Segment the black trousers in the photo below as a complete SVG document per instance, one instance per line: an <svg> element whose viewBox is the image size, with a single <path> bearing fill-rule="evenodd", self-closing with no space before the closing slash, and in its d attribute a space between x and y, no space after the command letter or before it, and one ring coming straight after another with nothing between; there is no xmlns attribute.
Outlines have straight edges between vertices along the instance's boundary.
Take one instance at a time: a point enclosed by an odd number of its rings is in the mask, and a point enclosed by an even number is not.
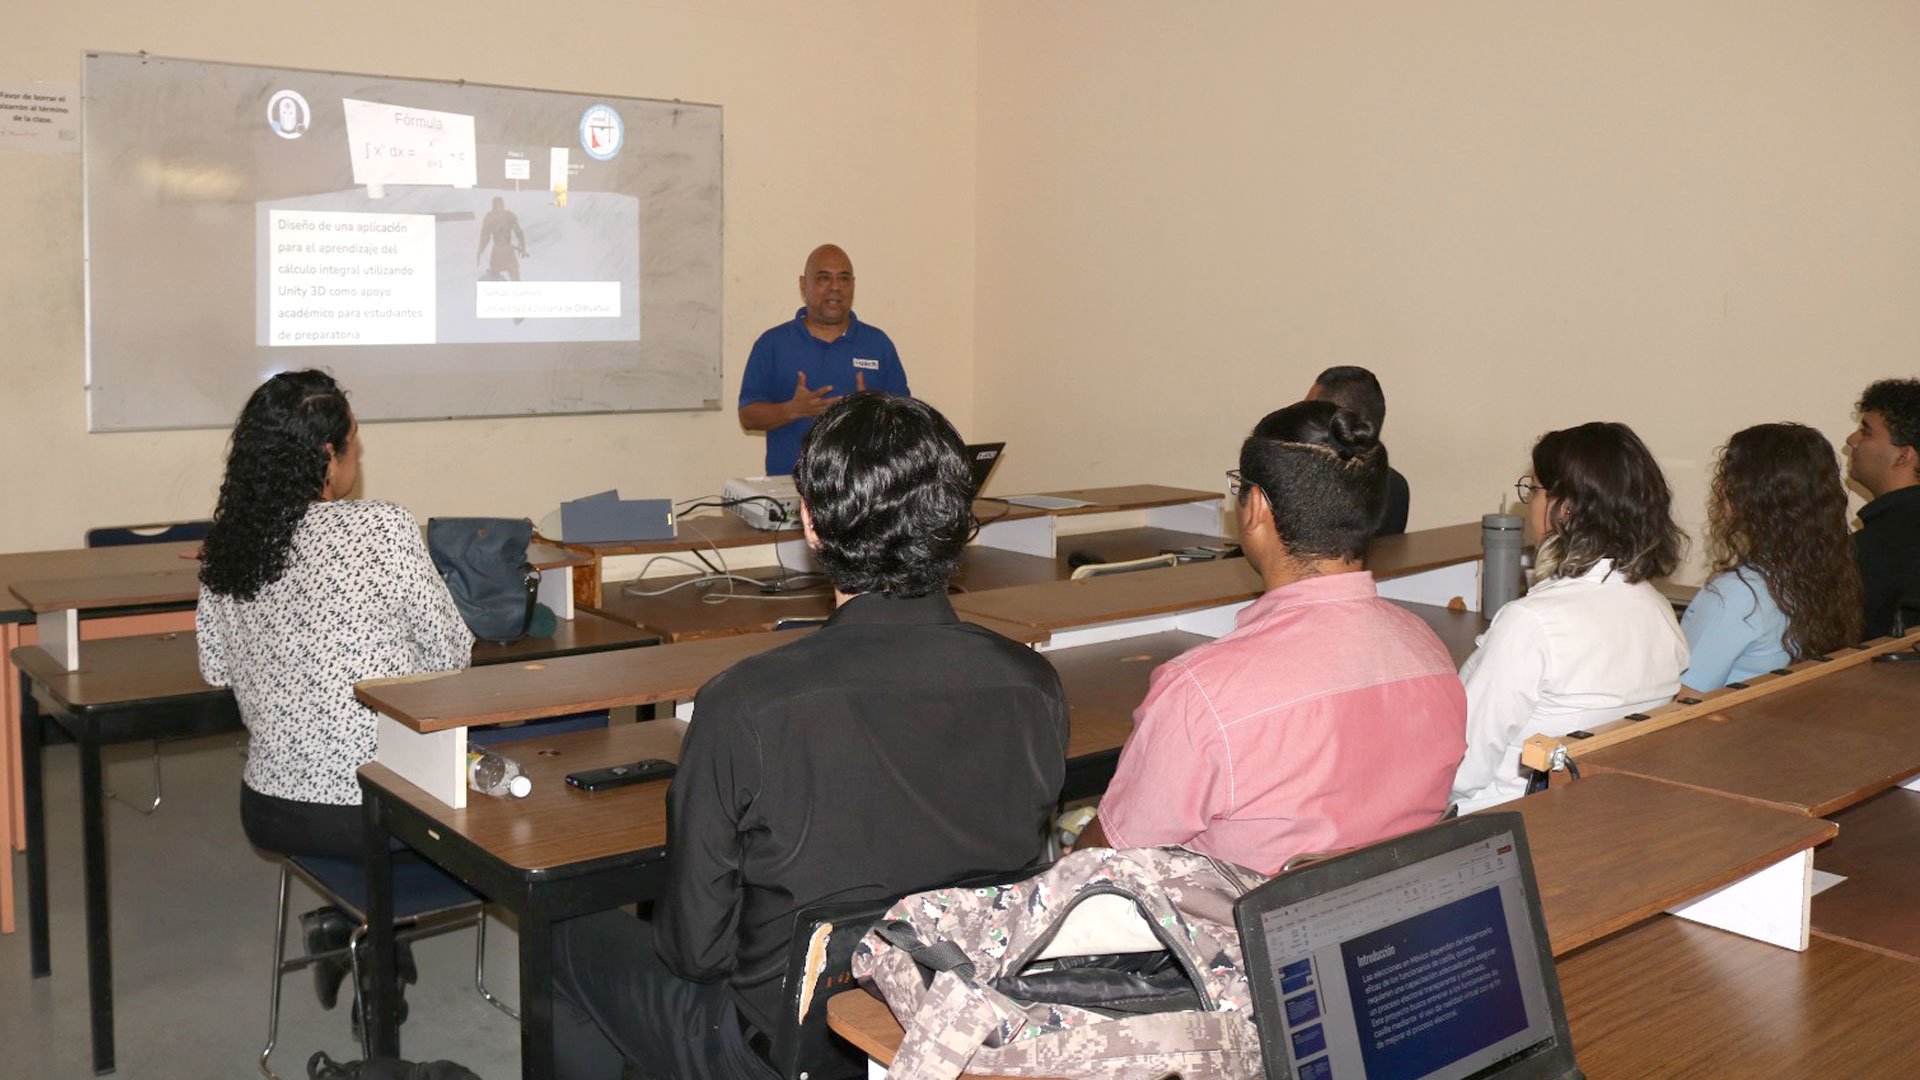
<svg viewBox="0 0 1920 1080"><path fill-rule="evenodd" d="M310 855L358 859L362 857L363 810L359 805L334 805L290 800L259 793L243 784L241 796L241 820L246 837L252 845L264 851L282 855Z"/></svg>
<svg viewBox="0 0 1920 1080"><path fill-rule="evenodd" d="M648 1080L777 1080L776 1071L750 1048L729 990L724 983L700 984L679 978L664 965L656 954L652 924L619 910L569 920L556 927L554 1030L559 1076L567 1080L619 1080L624 1062Z"/></svg>

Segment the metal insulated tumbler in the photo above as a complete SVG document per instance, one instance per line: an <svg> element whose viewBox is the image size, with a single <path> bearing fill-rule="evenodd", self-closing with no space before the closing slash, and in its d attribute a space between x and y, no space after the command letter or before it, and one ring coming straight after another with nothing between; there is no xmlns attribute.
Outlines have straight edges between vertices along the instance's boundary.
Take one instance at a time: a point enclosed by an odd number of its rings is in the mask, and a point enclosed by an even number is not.
<svg viewBox="0 0 1920 1080"><path fill-rule="evenodd" d="M1508 514L1487 514L1482 517L1482 537L1483 555L1481 613L1490 620L1504 604L1521 596L1523 592L1522 554L1524 546L1524 522L1520 516Z"/></svg>

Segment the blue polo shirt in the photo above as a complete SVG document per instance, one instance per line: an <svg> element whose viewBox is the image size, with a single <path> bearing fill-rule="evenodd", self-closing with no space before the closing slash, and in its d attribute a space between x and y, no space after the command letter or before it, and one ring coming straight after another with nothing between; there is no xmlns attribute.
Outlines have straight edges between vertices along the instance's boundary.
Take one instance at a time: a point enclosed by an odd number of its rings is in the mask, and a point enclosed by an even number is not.
<svg viewBox="0 0 1920 1080"><path fill-rule="evenodd" d="M814 337L805 326L806 308L801 307L792 320L767 330L755 342L744 370L738 404L783 403L793 398L799 374L804 371L810 391L829 385L835 398L855 392L856 375L864 376L864 388L901 396L911 395L903 367L891 339L878 328L862 322L850 312L846 331L830 343ZM766 433L766 475L792 474L801 440L814 422L803 417Z"/></svg>

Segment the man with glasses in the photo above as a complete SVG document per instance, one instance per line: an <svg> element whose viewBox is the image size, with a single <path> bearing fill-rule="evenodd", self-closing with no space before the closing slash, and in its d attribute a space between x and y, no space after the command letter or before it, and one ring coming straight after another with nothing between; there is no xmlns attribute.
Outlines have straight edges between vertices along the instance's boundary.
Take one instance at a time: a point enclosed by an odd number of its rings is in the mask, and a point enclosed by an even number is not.
<svg viewBox="0 0 1920 1080"><path fill-rule="evenodd" d="M1230 473L1247 560L1263 578L1266 593L1239 613L1234 630L1157 668L1087 842L1129 847L1176 844L1271 874L1296 854L1359 846L1428 824L1444 813L1454 771L1465 750L1466 698L1446 647L1417 616L1380 598L1362 560L1386 494L1386 456L1369 421L1326 400L1296 404L1266 416L1242 444L1239 470Z"/></svg>

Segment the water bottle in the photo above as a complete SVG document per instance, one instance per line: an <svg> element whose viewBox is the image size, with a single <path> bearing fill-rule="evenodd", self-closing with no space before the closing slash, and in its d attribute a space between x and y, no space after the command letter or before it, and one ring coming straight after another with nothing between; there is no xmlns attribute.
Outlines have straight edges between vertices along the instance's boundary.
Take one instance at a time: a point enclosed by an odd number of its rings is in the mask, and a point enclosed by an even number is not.
<svg viewBox="0 0 1920 1080"><path fill-rule="evenodd" d="M530 794L532 784L518 762L511 758L480 748L468 750L468 782L471 790L498 798L523 798Z"/></svg>
<svg viewBox="0 0 1920 1080"><path fill-rule="evenodd" d="M1523 593L1522 554L1524 546L1524 522L1520 516L1507 514L1487 514L1482 517L1482 539L1483 553L1481 614L1490 620L1504 604L1519 597Z"/></svg>

